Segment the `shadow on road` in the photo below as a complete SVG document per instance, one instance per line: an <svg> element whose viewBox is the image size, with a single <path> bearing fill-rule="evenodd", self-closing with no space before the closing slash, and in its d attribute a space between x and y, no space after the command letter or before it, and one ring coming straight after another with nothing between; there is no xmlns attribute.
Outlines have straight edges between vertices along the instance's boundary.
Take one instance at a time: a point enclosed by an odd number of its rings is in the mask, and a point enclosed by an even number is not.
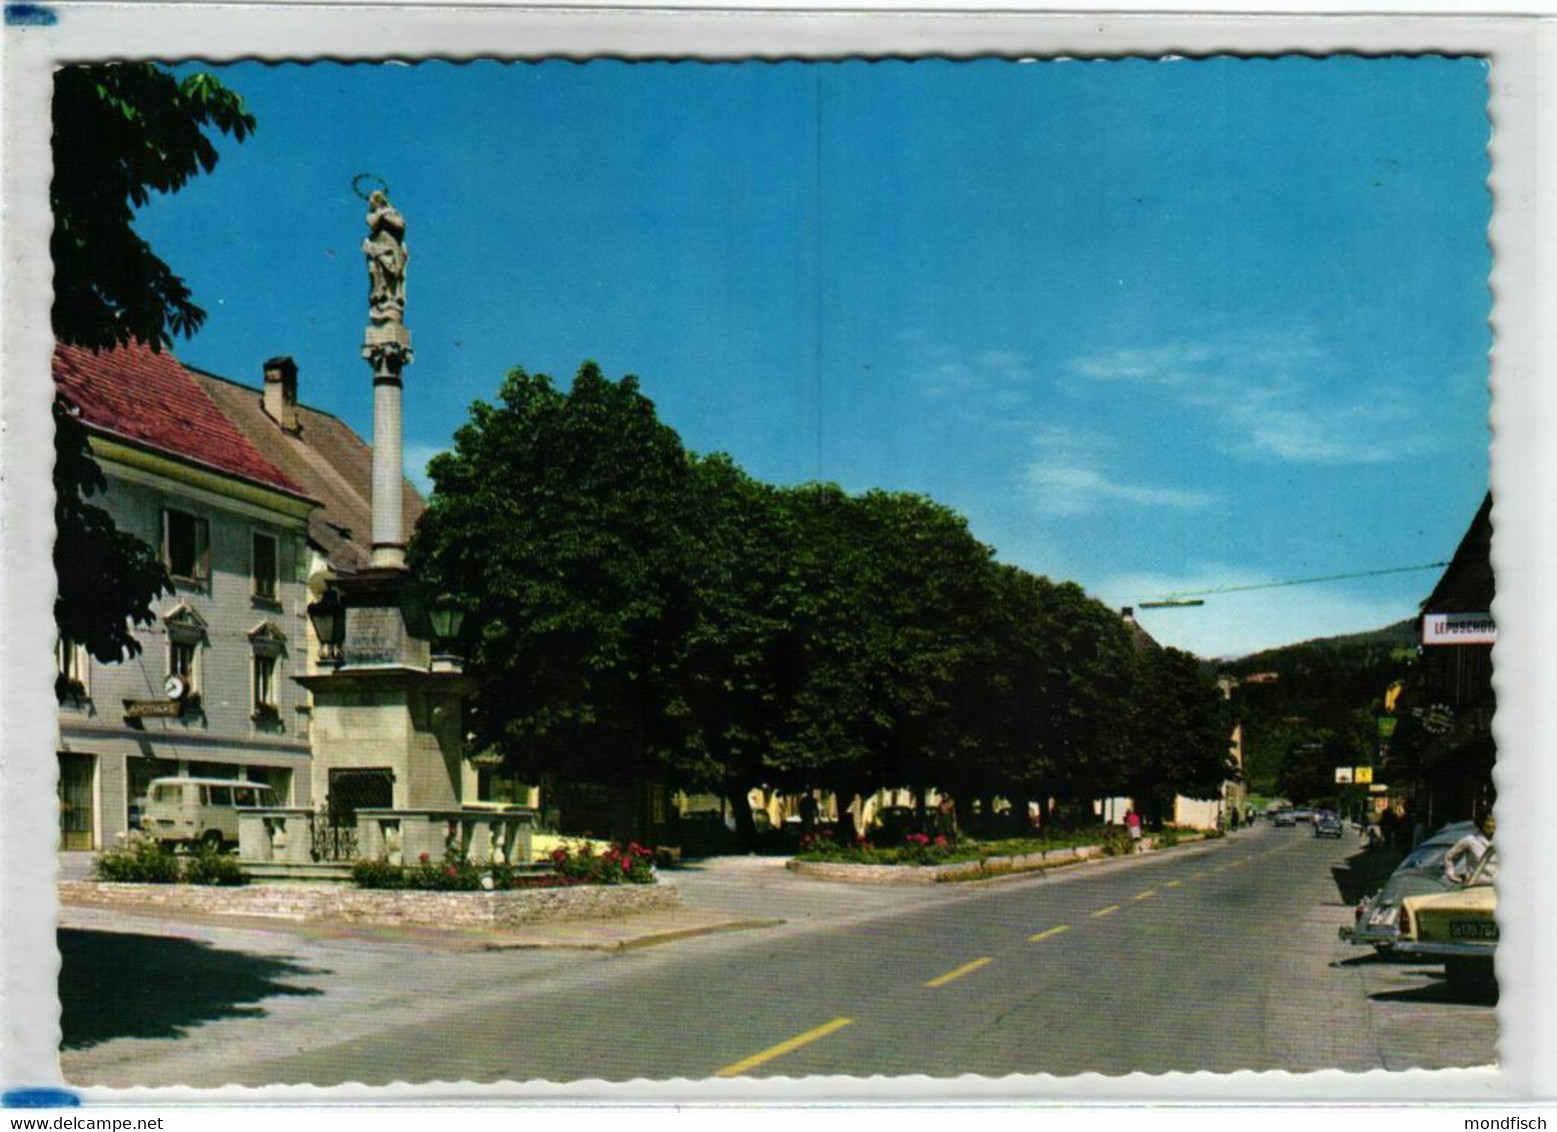
<svg viewBox="0 0 1557 1132"><path fill-rule="evenodd" d="M1371 994L1369 998L1374 1001L1431 1004L1475 1005L1496 1006L1499 995L1496 981L1461 983L1449 982L1441 972L1423 972L1431 981L1424 985L1402 990L1382 991Z"/></svg>
<svg viewBox="0 0 1557 1132"><path fill-rule="evenodd" d="M329 973L281 959L215 948L203 942L168 937L62 929L57 934L61 963L59 986L61 1005L62 1049L82 1049L119 1037L168 1038L183 1037L189 1028L226 1017L263 1015L263 1009L256 1004L274 996L322 995L322 990L280 983L281 978Z"/></svg>
<svg viewBox="0 0 1557 1132"><path fill-rule="evenodd" d="M1358 850L1341 864L1332 868L1332 875L1343 904L1350 906L1381 888L1402 859L1399 854L1388 850Z"/></svg>
<svg viewBox="0 0 1557 1132"><path fill-rule="evenodd" d="M1396 955L1392 952L1369 949L1367 951L1342 960L1335 961L1330 964L1331 968L1346 969L1366 966L1387 965L1399 965L1415 961L1401 955Z"/></svg>

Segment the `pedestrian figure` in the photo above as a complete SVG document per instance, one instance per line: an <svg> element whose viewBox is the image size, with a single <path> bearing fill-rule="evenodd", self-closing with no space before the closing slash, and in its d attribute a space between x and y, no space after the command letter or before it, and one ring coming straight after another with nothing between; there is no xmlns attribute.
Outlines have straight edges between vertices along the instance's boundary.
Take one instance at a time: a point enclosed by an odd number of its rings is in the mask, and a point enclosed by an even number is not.
<svg viewBox="0 0 1557 1132"><path fill-rule="evenodd" d="M1125 821L1131 841L1131 853L1140 853L1142 846L1142 821L1140 816L1132 807L1126 812Z"/></svg>
<svg viewBox="0 0 1557 1132"><path fill-rule="evenodd" d="M799 814L801 821L802 834L810 833L815 827L818 810L817 802L812 794L806 793L799 801Z"/></svg>
<svg viewBox="0 0 1557 1132"><path fill-rule="evenodd" d="M958 834L955 803L949 795L942 795L936 807L935 825L937 834L945 837L949 840L955 840Z"/></svg>

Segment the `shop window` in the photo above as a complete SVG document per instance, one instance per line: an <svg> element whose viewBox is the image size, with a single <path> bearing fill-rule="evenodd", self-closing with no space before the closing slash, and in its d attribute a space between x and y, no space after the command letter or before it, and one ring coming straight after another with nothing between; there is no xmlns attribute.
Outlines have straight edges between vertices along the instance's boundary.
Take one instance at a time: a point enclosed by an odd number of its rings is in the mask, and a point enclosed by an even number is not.
<svg viewBox="0 0 1557 1132"><path fill-rule="evenodd" d="M209 580L210 570L209 541L209 524L207 520L183 512L170 509L164 512L164 536L165 564L170 575L179 580L204 584Z"/></svg>
<svg viewBox="0 0 1557 1132"><path fill-rule="evenodd" d="M255 532L252 537L251 571L253 596L262 601L273 602L278 599L279 564L277 539L271 535Z"/></svg>

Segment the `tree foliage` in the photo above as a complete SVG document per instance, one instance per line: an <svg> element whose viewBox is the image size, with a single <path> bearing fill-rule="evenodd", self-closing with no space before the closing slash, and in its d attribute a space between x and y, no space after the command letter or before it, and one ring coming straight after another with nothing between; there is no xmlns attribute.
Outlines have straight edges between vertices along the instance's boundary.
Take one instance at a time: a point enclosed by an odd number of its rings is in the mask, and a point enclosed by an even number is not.
<svg viewBox="0 0 1557 1132"><path fill-rule="evenodd" d="M191 336L206 319L186 285L133 229L134 210L149 202L151 192L174 193L200 172L210 172L219 161L208 128L244 140L257 124L239 96L208 74L193 74L181 80L149 62L67 66L55 72L52 149L55 173L51 188L54 228L51 243L55 289L53 323L56 339L96 350L138 342L160 348L171 345L174 335Z"/></svg>
<svg viewBox="0 0 1557 1132"><path fill-rule="evenodd" d="M213 169L219 156L205 130L214 129L242 141L256 126L240 97L211 76L197 73L180 81L152 63L66 66L55 73L52 146L54 177L51 185L54 298L52 321L56 341L96 350L139 342L160 350L177 334L191 335L206 317L183 282L133 230L133 214L154 192L175 192L199 172ZM56 621L61 636L84 646L99 662L113 663L140 651L132 627L152 622L151 602L172 588L153 548L117 528L108 513L87 498L107 489L73 405L61 395L55 398Z"/></svg>
<svg viewBox="0 0 1557 1132"><path fill-rule="evenodd" d="M724 796L749 840L756 837L745 797L752 788L829 789L841 804L883 787L935 788L963 799L1003 796L1086 799L1117 790L1215 792L1226 772L1228 735L1215 686L1193 657L1170 650L1140 655L1120 618L1070 583L1057 583L996 561L956 512L922 496L881 491L852 495L829 483L780 488L752 479L727 457L689 454L630 377L613 382L587 363L564 392L544 376L512 371L495 405L477 402L451 450L429 465L435 491L410 548L413 569L468 602L465 651L479 686L475 743L501 752L518 774L623 787L649 780Z"/></svg>

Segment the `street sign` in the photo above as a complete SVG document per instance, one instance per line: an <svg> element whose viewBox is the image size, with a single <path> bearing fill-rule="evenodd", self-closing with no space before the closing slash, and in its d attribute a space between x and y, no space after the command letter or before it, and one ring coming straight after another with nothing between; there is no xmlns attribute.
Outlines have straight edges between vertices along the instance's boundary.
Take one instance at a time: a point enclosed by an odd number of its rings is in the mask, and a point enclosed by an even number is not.
<svg viewBox="0 0 1557 1132"><path fill-rule="evenodd" d="M1495 644L1497 639L1496 625L1490 613L1429 613L1422 616L1422 642L1423 646L1488 645Z"/></svg>
<svg viewBox="0 0 1557 1132"><path fill-rule="evenodd" d="M1371 784L1373 779L1373 767L1367 766L1354 768L1354 781L1359 784Z"/></svg>
<svg viewBox="0 0 1557 1132"><path fill-rule="evenodd" d="M132 719L178 717L181 713L182 703L178 700L125 700L125 719Z"/></svg>
<svg viewBox="0 0 1557 1132"><path fill-rule="evenodd" d="M1349 767L1337 767L1335 770L1335 782L1338 784L1349 784L1353 782L1353 768Z"/></svg>

